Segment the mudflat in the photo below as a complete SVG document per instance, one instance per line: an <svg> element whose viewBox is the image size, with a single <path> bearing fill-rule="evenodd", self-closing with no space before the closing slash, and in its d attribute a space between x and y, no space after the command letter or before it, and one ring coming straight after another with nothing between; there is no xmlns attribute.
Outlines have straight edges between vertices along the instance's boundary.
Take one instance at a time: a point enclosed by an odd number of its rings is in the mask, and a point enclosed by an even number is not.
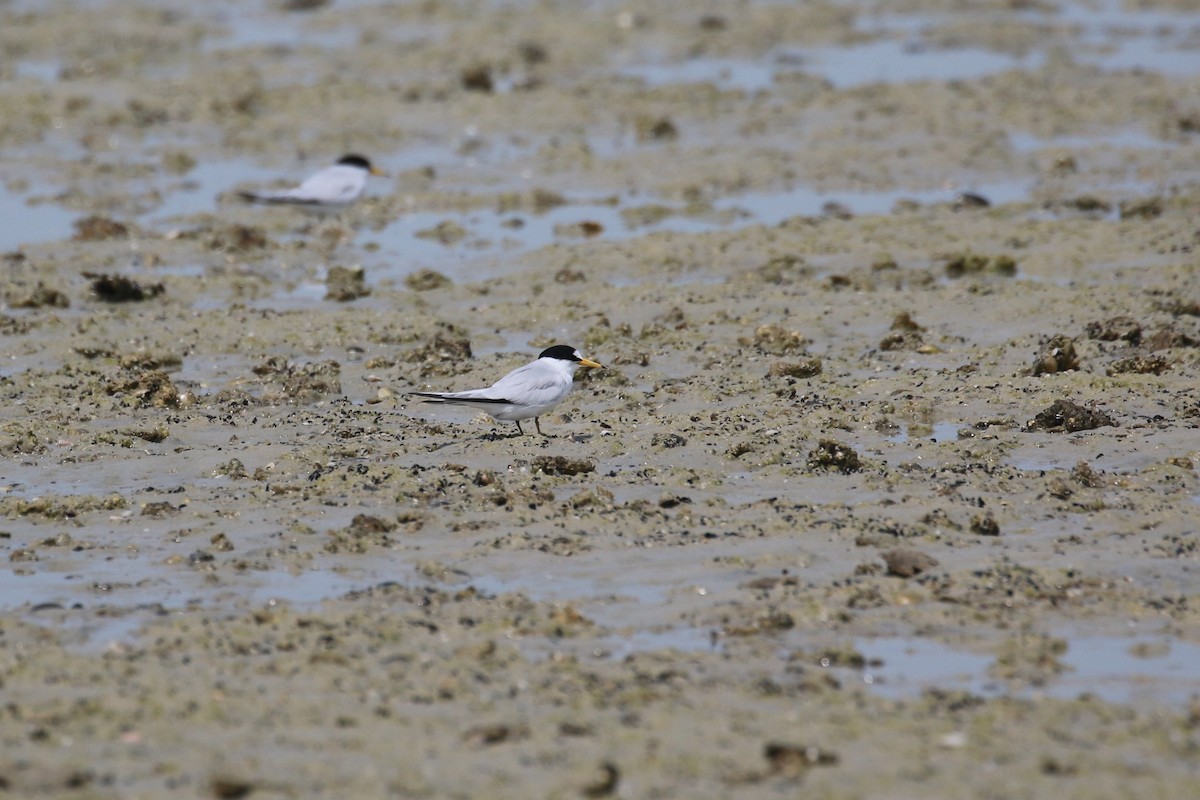
<svg viewBox="0 0 1200 800"><path fill-rule="evenodd" d="M1200 602L1197 598L1200 316L1196 223L1200 153L1199 17L1187 3L977 3L966 9L920 0L908 3L412 3L130 4L12 3L0 8L3 290L0 431L0 788L18 797L571 797L1080 798L1191 797L1200 785ZM468 410L422 405L405 392L482 387L558 342L600 362L533 434ZM363 153L388 172L353 209L326 218L239 203L237 190L292 184L345 153Z"/></svg>

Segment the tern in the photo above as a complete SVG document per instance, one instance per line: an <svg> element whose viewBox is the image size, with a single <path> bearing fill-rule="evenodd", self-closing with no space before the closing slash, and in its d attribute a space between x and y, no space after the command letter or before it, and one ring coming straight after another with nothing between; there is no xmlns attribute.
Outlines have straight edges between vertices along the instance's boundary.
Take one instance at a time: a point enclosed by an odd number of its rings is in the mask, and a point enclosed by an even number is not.
<svg viewBox="0 0 1200 800"><path fill-rule="evenodd" d="M603 368L598 362L582 357L577 349L566 345L557 345L544 350L536 360L512 371L487 388L455 392L410 392L430 403L465 405L480 409L498 421L515 421L519 435L524 435L520 421L533 417L538 434L543 435L538 418L562 402L570 392L575 372L580 368Z"/></svg>
<svg viewBox="0 0 1200 800"><path fill-rule="evenodd" d="M268 204L290 205L318 210L345 208L357 201L364 193L368 175L382 176L386 174L372 165L368 159L360 155L349 154L340 158L336 163L309 176L299 186L286 190L271 192L238 191L238 195L246 201Z"/></svg>

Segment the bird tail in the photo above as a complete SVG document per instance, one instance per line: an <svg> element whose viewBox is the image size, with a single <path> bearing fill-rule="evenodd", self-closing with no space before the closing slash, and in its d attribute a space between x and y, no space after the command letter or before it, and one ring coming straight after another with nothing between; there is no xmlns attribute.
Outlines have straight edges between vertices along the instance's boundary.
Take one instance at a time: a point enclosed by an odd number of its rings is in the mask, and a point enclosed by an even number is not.
<svg viewBox="0 0 1200 800"><path fill-rule="evenodd" d="M423 398L423 401L429 403L447 403L447 397L441 393L423 392L414 391L407 394Z"/></svg>
<svg viewBox="0 0 1200 800"><path fill-rule="evenodd" d="M444 404L446 403L455 404L494 405L511 405L512 401L505 398L497 398L482 396L475 389L463 392L453 393L419 392L421 391L408 392L409 395L421 397L424 402Z"/></svg>
<svg viewBox="0 0 1200 800"><path fill-rule="evenodd" d="M237 191L237 196L247 202L265 204L308 205L319 205L316 201L296 197L291 192L263 193L244 191Z"/></svg>

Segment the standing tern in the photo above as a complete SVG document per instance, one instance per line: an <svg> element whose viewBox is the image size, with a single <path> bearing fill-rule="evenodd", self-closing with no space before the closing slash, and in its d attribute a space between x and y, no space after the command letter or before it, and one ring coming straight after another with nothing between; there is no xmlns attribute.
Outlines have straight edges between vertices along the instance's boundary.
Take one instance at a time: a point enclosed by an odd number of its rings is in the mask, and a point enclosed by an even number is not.
<svg viewBox="0 0 1200 800"><path fill-rule="evenodd" d="M544 350L536 360L512 371L487 388L445 393L433 392L410 392L430 403L453 404L470 406L484 411L496 420L516 422L519 436L524 434L520 420L534 418L538 434L542 434L538 417L564 401L571 389L575 372L580 368L603 368L599 363L582 357L577 349L565 345L557 345Z"/></svg>
<svg viewBox="0 0 1200 800"><path fill-rule="evenodd" d="M287 190L272 192L259 192L239 191L237 195L250 202L299 206L320 210L345 208L358 200L364 192L368 175L384 176L384 172L373 166L366 157L350 154L342 157L333 165L311 175L298 186Z"/></svg>

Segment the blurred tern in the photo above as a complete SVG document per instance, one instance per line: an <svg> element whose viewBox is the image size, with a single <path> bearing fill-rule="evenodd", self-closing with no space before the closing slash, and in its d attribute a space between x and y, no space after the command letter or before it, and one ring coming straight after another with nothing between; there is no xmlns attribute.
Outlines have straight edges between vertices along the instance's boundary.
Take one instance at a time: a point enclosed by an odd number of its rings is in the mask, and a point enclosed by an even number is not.
<svg viewBox="0 0 1200 800"><path fill-rule="evenodd" d="M345 208L357 201L364 193L368 175L382 176L386 174L372 166L368 159L359 155L350 154L342 157L336 163L309 176L298 186L287 190L272 192L259 192L239 191L238 195L246 201L268 204L290 205L318 210L331 210Z"/></svg>
<svg viewBox="0 0 1200 800"><path fill-rule="evenodd" d="M582 357L577 349L565 345L556 345L543 351L536 360L512 371L488 388L446 393L432 392L411 392L410 394L424 398L427 403L456 404L478 408L497 420L516 422L519 435L523 435L521 420L534 418L538 434L542 434L538 418L562 402L571 390L574 375L578 368L602 368L601 364Z"/></svg>

